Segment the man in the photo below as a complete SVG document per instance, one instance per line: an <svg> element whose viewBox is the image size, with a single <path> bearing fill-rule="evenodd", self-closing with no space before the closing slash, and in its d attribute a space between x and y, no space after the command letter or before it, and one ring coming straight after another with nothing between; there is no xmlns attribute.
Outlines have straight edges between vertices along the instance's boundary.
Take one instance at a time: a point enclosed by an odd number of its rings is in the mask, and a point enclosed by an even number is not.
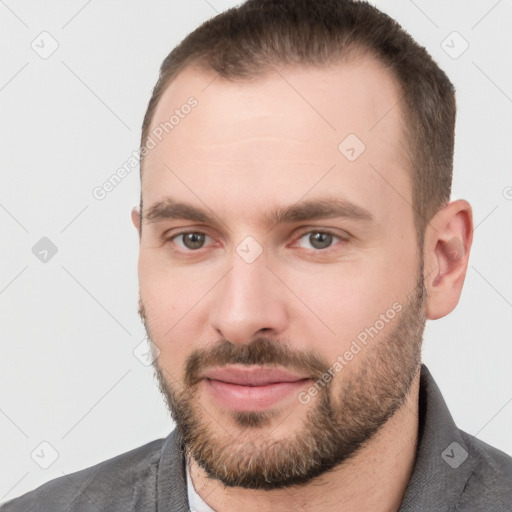
<svg viewBox="0 0 512 512"><path fill-rule="evenodd" d="M335 1L251 0L208 21L190 35L165 59L144 120L141 149L141 203L131 216L140 236L140 314L156 354L155 371L177 428L167 437L82 471L53 481L3 506L3 510L204 511L260 510L355 511L512 511L512 458L456 428L430 372L420 363L424 323L450 314L460 298L473 234L471 207L464 199L450 202L455 116L454 88L430 56L393 21L365 2Z"/></svg>

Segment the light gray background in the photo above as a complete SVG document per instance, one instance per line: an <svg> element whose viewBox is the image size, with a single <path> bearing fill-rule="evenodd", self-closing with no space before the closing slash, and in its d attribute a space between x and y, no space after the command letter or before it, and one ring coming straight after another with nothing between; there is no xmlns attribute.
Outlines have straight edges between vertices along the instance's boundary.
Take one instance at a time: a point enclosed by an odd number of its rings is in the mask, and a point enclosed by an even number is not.
<svg viewBox="0 0 512 512"><path fill-rule="evenodd" d="M91 192L121 166L138 147L142 118L163 57L189 32L202 21L236 3L213 0L132 2L0 0L0 36L4 50L0 77L2 185L0 191L1 250L0 303L1 324L0 501L13 498L49 480L83 468L170 433L172 425L154 381L151 366L144 366L132 353L145 337L137 313L137 235L130 222L130 210L138 201L139 185L137 168L101 202ZM421 43L426 46L457 86L459 109L453 198L466 198L472 202L477 229L465 287L458 309L446 318L427 324L424 358L437 381L460 428L512 454L511 301L512 120L511 33L511 0L463 1L376 1L377 5L397 19ZM59 248L57 254L44 264L31 251L40 238L47 237ZM47 31L60 45L53 55L44 60L31 47L31 42L48 50L51 42L42 32ZM451 32L457 31L470 45L456 60L445 53L442 43L454 54L461 50L463 41ZM59 455L47 470L39 466L51 463L53 450L40 442L48 442Z"/></svg>

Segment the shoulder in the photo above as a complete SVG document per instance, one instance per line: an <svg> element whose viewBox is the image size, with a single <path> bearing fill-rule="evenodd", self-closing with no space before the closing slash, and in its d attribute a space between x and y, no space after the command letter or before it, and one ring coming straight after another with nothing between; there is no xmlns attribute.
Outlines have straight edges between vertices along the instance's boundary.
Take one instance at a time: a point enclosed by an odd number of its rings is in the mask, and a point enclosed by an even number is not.
<svg viewBox="0 0 512 512"><path fill-rule="evenodd" d="M125 510L130 510L134 500L140 500L147 501L154 497L156 482L156 475L160 458L160 452L166 438L162 438L151 442L90 467L52 480L29 492L19 497L0 505L0 512L61 512L74 512L89 510L102 510L106 511Z"/></svg>
<svg viewBox="0 0 512 512"><path fill-rule="evenodd" d="M460 432L475 462L473 470L467 481L459 501L457 510L492 510L496 512L512 512L512 457L492 446L461 430Z"/></svg>

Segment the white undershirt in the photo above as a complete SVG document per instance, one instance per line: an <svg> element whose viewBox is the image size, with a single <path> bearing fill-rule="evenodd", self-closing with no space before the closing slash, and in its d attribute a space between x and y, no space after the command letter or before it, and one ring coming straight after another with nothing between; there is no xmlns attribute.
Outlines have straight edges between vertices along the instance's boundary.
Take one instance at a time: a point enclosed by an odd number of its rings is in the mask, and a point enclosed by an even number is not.
<svg viewBox="0 0 512 512"><path fill-rule="evenodd" d="M188 462L188 458L186 464L187 486L187 490L189 505L191 512L216 512L207 504L206 504L196 491L193 485L191 476L190 475L190 470Z"/></svg>

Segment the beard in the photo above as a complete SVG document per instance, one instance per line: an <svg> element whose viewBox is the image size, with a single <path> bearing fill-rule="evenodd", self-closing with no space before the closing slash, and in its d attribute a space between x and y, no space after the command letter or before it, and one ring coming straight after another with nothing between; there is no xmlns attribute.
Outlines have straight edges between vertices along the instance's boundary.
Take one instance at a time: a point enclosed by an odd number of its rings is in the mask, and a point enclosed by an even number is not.
<svg viewBox="0 0 512 512"><path fill-rule="evenodd" d="M257 338L245 345L236 345L223 339L211 347L192 351L185 362L184 383L180 383L155 360L153 364L160 388L176 426L178 437L187 457L194 459L210 478L220 481L227 487L270 490L302 485L345 462L355 455L404 404L413 382L421 366L421 344L426 320L425 309L426 292L423 281L423 263L415 286L389 332L380 333L313 398L300 428L287 434L285 439L276 439L271 436L272 429L264 431L283 412L276 409L260 411L228 411L229 416L241 432L236 436L219 426L199 402L198 393L199 375L207 368L232 364L270 366L281 366L290 370L306 371L317 383L332 365L313 351L298 352L282 341L263 337ZM150 340L150 331L144 306L140 299L139 312Z"/></svg>

